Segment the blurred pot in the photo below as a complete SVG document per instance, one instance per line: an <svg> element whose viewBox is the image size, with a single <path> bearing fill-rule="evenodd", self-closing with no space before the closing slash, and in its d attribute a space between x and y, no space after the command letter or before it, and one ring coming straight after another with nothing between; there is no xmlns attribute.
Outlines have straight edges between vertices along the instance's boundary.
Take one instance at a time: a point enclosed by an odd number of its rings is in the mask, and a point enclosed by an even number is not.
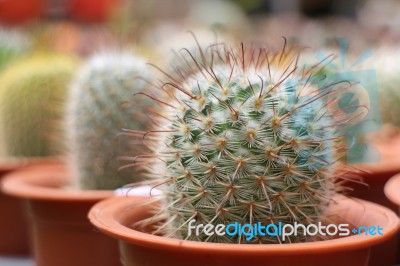
<svg viewBox="0 0 400 266"><path fill-rule="evenodd" d="M29 241L27 227L28 229L27 221L23 209L24 203L22 200L11 197L0 192L0 214L3 219L0 219L0 254L5 255L27 255L29 252ZM23 162L18 161L14 161L7 163L3 162L0 166L0 182L4 176L11 172L24 166ZM4 217L8 217L5 220Z"/></svg>
<svg viewBox="0 0 400 266"><path fill-rule="evenodd" d="M31 222L33 235L33 251L37 266L85 266L89 265L104 266L121 266L119 256L117 242L95 231L87 219L87 212L96 202L114 195L113 191L80 191L68 188L70 181L70 174L65 164L59 163L53 163L34 166L16 171L5 177L2 183L3 190L6 194L27 200L29 218Z"/></svg>
<svg viewBox="0 0 400 266"><path fill-rule="evenodd" d="M385 138L383 135L379 135L371 141L371 146L379 152L380 156L380 161L376 163L366 163L355 166L363 171L361 175L365 184L363 185L356 183L345 184L353 189L348 195L377 203L397 212L398 207L385 196L384 189L385 185L391 177L400 172L400 134L395 134ZM372 248L369 266L391 266L400 263L400 257L398 253L400 248L400 239L399 235L395 235L383 243L382 243Z"/></svg>
<svg viewBox="0 0 400 266"><path fill-rule="evenodd" d="M12 197L0 192L0 216L4 218L0 220L0 254L5 255L26 255L30 253L30 240L28 230L28 224L26 214L24 211L25 201L17 198ZM58 159L52 158L42 158L44 159L35 158L33 159L18 159L4 160L0 162L0 182L8 174L21 169L25 169L33 166L58 161Z"/></svg>

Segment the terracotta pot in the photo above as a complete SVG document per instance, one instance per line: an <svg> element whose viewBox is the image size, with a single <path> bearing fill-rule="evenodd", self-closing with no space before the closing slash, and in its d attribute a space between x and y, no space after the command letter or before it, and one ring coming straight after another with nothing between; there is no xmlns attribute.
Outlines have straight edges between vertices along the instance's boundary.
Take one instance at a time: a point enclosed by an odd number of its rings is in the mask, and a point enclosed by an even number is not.
<svg viewBox="0 0 400 266"><path fill-rule="evenodd" d="M336 265L363 266L367 265L371 246L375 245L391 237L397 232L399 225L399 219L391 210L373 203L349 198L337 199L338 205L331 205L330 212L334 215L340 214L339 221L351 224L357 227L364 225L365 226L379 225L384 228L384 236L377 236L355 235L331 240L296 244L271 245L229 244L205 243L167 238L154 235L131 228L135 223L151 216L147 208L141 207L144 201L135 200L128 197L119 197L105 200L95 205L89 213L89 219L100 231L120 241L120 248L124 265L129 266L139 265L154 266L201 266L205 265L212 266L273 265L279 266L288 265L308 266L317 265Z"/></svg>
<svg viewBox="0 0 400 266"><path fill-rule="evenodd" d="M390 201L396 205L398 209L398 213L400 214L400 174L397 174L388 181L385 186L384 190L385 194Z"/></svg>
<svg viewBox="0 0 400 266"><path fill-rule="evenodd" d="M32 227L33 251L37 266L86 266L90 265L103 266L120 266L120 262L117 241L107 237L94 230L87 218L87 214L90 208L97 202L113 195L113 191L79 191L68 188L70 181L70 174L65 164L55 163L43 165L33 166L16 171L5 177L2 183L2 189L6 194L25 199L28 205L28 213Z"/></svg>
<svg viewBox="0 0 400 266"><path fill-rule="evenodd" d="M385 194L389 200L393 203L397 205L399 215L400 217L400 174L397 174L388 181L385 186L384 189ZM397 264L400 263L400 233L398 233L397 242Z"/></svg>
<svg viewBox="0 0 400 266"><path fill-rule="evenodd" d="M0 192L0 217L8 217L5 219L0 219L0 254L5 255L25 255L29 254L28 226L24 211L23 210L24 204L22 200L11 197ZM0 182L5 175L23 166L24 165L17 161L5 162L3 161L0 166Z"/></svg>
<svg viewBox="0 0 400 266"><path fill-rule="evenodd" d="M30 244L26 214L24 211L25 203L23 200L12 197L0 192L0 217L8 217L5 219L0 219L0 254L5 255L26 255L30 253ZM56 161L59 159L46 159L48 158L38 159L26 159L4 160L0 161L0 182L5 175L17 170L34 165Z"/></svg>
<svg viewBox="0 0 400 266"><path fill-rule="evenodd" d="M45 0L0 0L0 22L8 24L16 24L26 22L33 19L40 17L43 13L45 6Z"/></svg>
<svg viewBox="0 0 400 266"><path fill-rule="evenodd" d="M69 0L69 9L72 17L79 20L89 22L103 22L110 18L116 10L117 6L124 0Z"/></svg>
<svg viewBox="0 0 400 266"><path fill-rule="evenodd" d="M361 175L365 184L350 183L346 184L354 190L348 194L351 196L374 202L387 207L396 212L398 207L385 196L384 192L384 186L392 176L400 172L400 134L395 134L388 137L377 138L371 144L374 148L378 150L380 154L380 161L376 163L368 163L356 165L356 167L364 171ZM400 237L395 235L392 238L372 248L369 266L390 266L400 263Z"/></svg>

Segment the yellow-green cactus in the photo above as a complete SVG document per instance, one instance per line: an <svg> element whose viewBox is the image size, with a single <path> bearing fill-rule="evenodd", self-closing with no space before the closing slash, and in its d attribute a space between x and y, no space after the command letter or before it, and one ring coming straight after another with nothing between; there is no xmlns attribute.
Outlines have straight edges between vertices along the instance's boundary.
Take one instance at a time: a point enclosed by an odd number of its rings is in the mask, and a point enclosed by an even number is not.
<svg viewBox="0 0 400 266"><path fill-rule="evenodd" d="M68 87L71 78L76 68L77 63L74 59L62 55L48 54L37 54L22 58L7 67L0 77L0 120L2 139L5 146L6 156L13 157L41 157L61 154L62 131L59 123L63 114L63 103Z"/></svg>

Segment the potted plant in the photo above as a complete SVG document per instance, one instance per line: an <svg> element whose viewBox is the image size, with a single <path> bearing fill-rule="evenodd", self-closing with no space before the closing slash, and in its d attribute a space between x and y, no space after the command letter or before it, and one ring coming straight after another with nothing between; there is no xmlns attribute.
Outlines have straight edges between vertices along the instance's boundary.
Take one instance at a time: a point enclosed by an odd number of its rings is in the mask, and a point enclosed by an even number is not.
<svg viewBox="0 0 400 266"><path fill-rule="evenodd" d="M114 189L131 182L140 180L141 173L132 169L118 171L121 163L117 160L122 148L134 157L139 146L130 147L128 139L118 134L127 124L135 124L144 130L146 125L146 117L136 115L141 103L130 103L128 100L136 90L141 91L147 84L137 76L149 77L143 59L127 53L104 53L93 56L77 74L72 84L67 101L65 124L66 132L66 143L69 153L67 165L46 165L39 167L33 167L10 175L3 181L3 189L7 194L27 199L33 227L34 253L36 263L40 266L85 265L108 266L121 264L118 252L117 242L100 234L93 229L87 218L87 211L98 201L114 195Z"/></svg>
<svg viewBox="0 0 400 266"><path fill-rule="evenodd" d="M49 139L49 135L56 136L56 133L51 126L59 117L57 110L57 104L53 103L64 93L76 62L68 57L56 55L26 55L26 49L23 43L24 38L15 33L6 34L2 32L8 45L0 45L2 71L0 77L0 117L1 123L0 146L1 153L0 158L1 180L5 174L32 164L40 164L52 159L47 157L57 154L55 147L55 141ZM0 229L0 254L27 254L29 250L29 244L26 221L23 211L23 202L2 193L0 193L0 214L8 219L2 219ZM6 63L6 59L12 60Z"/></svg>
<svg viewBox="0 0 400 266"><path fill-rule="evenodd" d="M220 45L211 51L213 59L211 64L204 60L197 61L198 73L177 77L170 75L159 94L153 99L165 108L158 117L158 129L140 134L132 129L132 135L145 140L152 152L136 157L136 163L150 168L151 200L134 203L129 197L110 199L94 206L89 215L91 222L102 232L120 240L122 259L126 265L233 265L269 263L273 265L367 265L370 247L394 236L399 226L399 220L393 212L379 205L354 199L337 197L337 193L343 190L343 181L351 177L349 168L339 160L346 151L339 128L351 117L343 117L337 100L340 94L341 81L335 81L319 87L311 81L316 67L308 69L298 65L297 52L273 51L242 45L236 49ZM331 228L348 227L348 231L341 235L337 231L318 233L317 225ZM369 230L374 223L384 227L385 234L370 236ZM292 228L300 224L298 233L285 237L283 227ZM367 228L367 235L358 229Z"/></svg>

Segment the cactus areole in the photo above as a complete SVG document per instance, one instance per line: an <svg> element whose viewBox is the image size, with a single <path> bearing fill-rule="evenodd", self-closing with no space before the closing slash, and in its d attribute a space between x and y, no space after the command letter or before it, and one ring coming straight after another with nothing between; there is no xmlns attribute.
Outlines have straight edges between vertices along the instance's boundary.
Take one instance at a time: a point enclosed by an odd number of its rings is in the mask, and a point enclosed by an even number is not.
<svg viewBox="0 0 400 266"><path fill-rule="evenodd" d="M166 75L170 79L161 86L163 92L154 97L166 110L158 117L159 128L144 135L154 153L135 160L146 160L151 167L154 187L163 192L160 207L149 222L160 221L156 234L188 240L231 243L283 243L281 237L255 237L250 241L246 241L244 236L212 235L188 233L188 224L211 224L215 226L219 224L285 224L301 223L305 225L324 221L324 210L329 205L331 197L342 187L338 183L338 166L343 153L340 133L336 127L344 121L334 116L334 83L322 87L311 81L317 70L315 66L306 69L297 65L299 53L283 50L274 52L242 45L236 49L217 47L211 51L213 57L212 64L196 61L197 72L188 75L177 69L178 75ZM301 234L286 239L286 243L309 241L308 237Z"/></svg>

